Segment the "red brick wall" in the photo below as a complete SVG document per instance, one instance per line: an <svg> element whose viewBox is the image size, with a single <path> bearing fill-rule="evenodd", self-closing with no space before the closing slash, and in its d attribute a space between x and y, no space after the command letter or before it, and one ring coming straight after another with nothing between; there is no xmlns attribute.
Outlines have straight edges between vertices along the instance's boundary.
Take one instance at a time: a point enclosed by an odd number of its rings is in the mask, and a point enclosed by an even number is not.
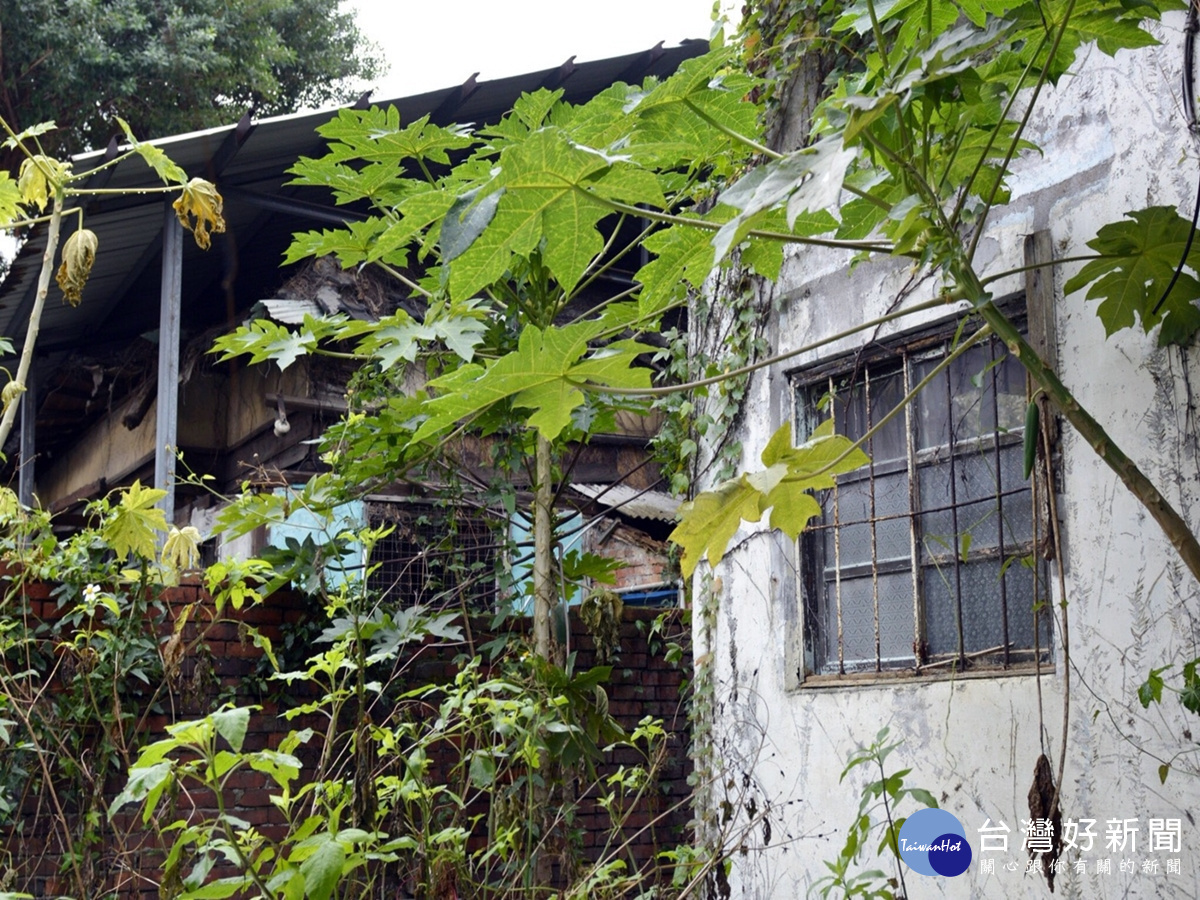
<svg viewBox="0 0 1200 900"><path fill-rule="evenodd" d="M650 622L659 611L627 608L621 628L621 650L607 687L611 714L629 731L646 715L662 718L669 733L668 751L657 788L647 792L648 800L629 817L627 835L645 829L631 839L635 859L642 865L652 862L656 851L682 841L690 813L686 802L689 792L688 730L681 689L684 673L691 670L688 658L677 669L664 661L660 647L654 653L647 643ZM282 719L276 703L246 694L244 688L258 666L260 654L238 621L210 622L214 611L196 584L171 589L167 596L173 614L195 603L184 636L189 641L203 630L206 650L186 657L171 685L169 713L147 717L143 739L155 739L167 724L203 715L213 708L218 696L236 695L238 703L260 703L264 707L253 716L244 749L276 748L285 734L303 724ZM114 817L105 845L89 867L96 894L114 892L125 898L157 898L157 865L162 856L151 835L141 827L141 809L130 805ZM28 817L22 831L0 831L0 849L14 864L8 876L0 875L0 890L25 891L41 897L78 894L72 879L60 872L61 842L42 826L46 820ZM227 810L270 832L282 824L269 799L268 780L252 770L232 774L224 798ZM226 613L259 630L279 646L283 624L301 620L303 604L293 594L279 593L257 607ZM456 667L452 660L462 647L451 650L431 645L421 649L408 670L413 686L453 677ZM585 855L598 853L608 831L608 817L584 796L578 813ZM173 808L160 815L164 822L193 814L206 817L216 809L216 799L208 792L181 793ZM32 617L50 622L62 615L45 587L36 584L26 589ZM577 652L577 670L594 664L595 648L584 626L573 616L571 624L571 649ZM640 762L633 750L618 749L604 762L603 772ZM109 800L123 785L124 778L112 777L104 785ZM488 639L476 621L473 636L477 645ZM677 633L684 629L677 620L671 627Z"/></svg>

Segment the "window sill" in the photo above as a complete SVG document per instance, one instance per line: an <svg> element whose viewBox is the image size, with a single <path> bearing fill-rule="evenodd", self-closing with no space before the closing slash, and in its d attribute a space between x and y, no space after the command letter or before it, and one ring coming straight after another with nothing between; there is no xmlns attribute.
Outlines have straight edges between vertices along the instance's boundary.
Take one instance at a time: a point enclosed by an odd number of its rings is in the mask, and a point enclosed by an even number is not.
<svg viewBox="0 0 1200 900"><path fill-rule="evenodd" d="M907 685L912 684L1034 676L1038 674L1054 675L1056 671L1054 663L1044 663L1039 667L1032 662L1013 664L1006 668L980 668L958 672L942 670L923 672L918 672L911 669L838 675L809 675L792 690L798 692L848 688Z"/></svg>

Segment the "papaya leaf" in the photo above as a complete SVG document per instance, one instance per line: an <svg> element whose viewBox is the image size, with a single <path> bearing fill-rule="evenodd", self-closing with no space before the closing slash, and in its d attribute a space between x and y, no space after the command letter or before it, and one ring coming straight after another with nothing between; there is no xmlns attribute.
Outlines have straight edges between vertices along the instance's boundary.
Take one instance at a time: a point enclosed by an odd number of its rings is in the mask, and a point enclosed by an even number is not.
<svg viewBox="0 0 1200 900"><path fill-rule="evenodd" d="M8 172L0 172L0 227L5 227L24 215L21 206L23 199L22 194L17 181L11 178Z"/></svg>
<svg viewBox="0 0 1200 900"><path fill-rule="evenodd" d="M1127 213L1128 218L1102 227L1088 246L1102 256L1088 262L1063 286L1066 294L1088 287L1087 299L1101 301L1096 311L1109 336L1138 322L1147 333L1160 323L1159 344L1184 343L1200 329L1200 309L1195 305L1200 296L1200 283L1193 273L1200 272L1200 242L1193 242L1187 253L1186 266L1189 271L1181 274L1160 309L1156 310L1183 256L1191 230L1191 223L1171 207L1159 206Z"/></svg>
<svg viewBox="0 0 1200 900"><path fill-rule="evenodd" d="M507 399L515 406L533 410L526 422L549 439L556 438L571 421L571 412L583 403L584 386L638 388L649 386L649 370L631 366L637 356L653 349L633 341L619 341L587 356L589 342L603 330L604 324L596 320L545 330L530 325L520 335L517 350L485 365L470 364L429 382L439 394L424 407L431 414L412 437L415 443Z"/></svg>
<svg viewBox="0 0 1200 900"><path fill-rule="evenodd" d="M140 141L136 138L127 123L118 116L117 121L122 129L132 149L140 155L149 167L153 169L166 184L174 183L182 185L187 183L188 177L185 171L171 160L162 149L151 144Z"/></svg>
<svg viewBox="0 0 1200 900"><path fill-rule="evenodd" d="M795 539L811 519L821 514L821 507L809 491L833 486L835 475L858 469L870 460L847 438L832 434L832 420L826 420L799 448L791 445L791 425L780 426L760 455L764 469L729 480L680 507L680 522L669 538L683 548L681 567L685 577L692 573L701 558L707 558L711 567L718 564L742 521L756 523L770 509L769 524Z"/></svg>
<svg viewBox="0 0 1200 900"><path fill-rule="evenodd" d="M154 559L156 555L158 534L168 531L164 511L154 505L166 495L166 490L144 487L136 479L122 497L101 529L101 536L121 561L127 560L131 553L148 560Z"/></svg>

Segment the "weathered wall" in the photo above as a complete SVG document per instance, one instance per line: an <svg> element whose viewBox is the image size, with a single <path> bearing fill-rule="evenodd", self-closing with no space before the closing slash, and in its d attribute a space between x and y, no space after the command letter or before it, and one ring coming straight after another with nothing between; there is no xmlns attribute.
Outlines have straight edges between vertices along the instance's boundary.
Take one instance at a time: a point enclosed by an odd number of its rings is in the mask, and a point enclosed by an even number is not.
<svg viewBox="0 0 1200 900"><path fill-rule="evenodd" d="M307 396L309 379L303 365L280 372L274 365L239 368L233 377L207 368L196 371L180 389L178 420L178 442L181 447L222 452L245 441L254 434L269 429L276 415L263 399L268 392ZM131 397L100 418L71 451L38 470L37 494L42 505L52 509L65 500L94 495L102 478L111 486L133 477L137 470L154 460L157 405L154 401L135 429L127 429L121 420L138 404L138 397Z"/></svg>
<svg viewBox="0 0 1200 900"><path fill-rule="evenodd" d="M717 752L737 776L750 775L748 790L717 787L715 800L770 809L770 834L755 828L744 853L733 856L732 897L801 897L840 850L866 774L860 770L838 783L846 758L886 725L905 745L889 759L890 769L912 768L908 783L928 788L964 825L976 858L967 874L951 880L906 873L909 897L1046 897L1045 880L1027 873L1020 829L1037 756L1044 749L1057 764L1065 705L1070 704L1062 815L1096 820L1097 845L1090 854L1069 853L1070 870L1056 879L1056 895L1076 898L1200 896L1200 788L1193 731L1200 723L1165 694L1163 706L1143 712L1135 693L1151 668L1195 657L1200 589L1182 569L1158 527L1081 440L1068 430L1063 437L1059 503L1065 543L1063 575L1070 623L1070 666L1056 624L1053 672L934 679L813 687L796 678L802 624L796 579L796 548L784 537L744 529L716 574L718 610L711 645L697 644L697 659L710 649L715 656ZM1074 76L1044 95L1032 134L1046 153L1020 162L1011 205L995 213L979 254L987 273L1021 266L1024 236L1049 228L1059 258L1083 252L1099 226L1152 203L1179 204L1187 215L1196 184L1195 150L1177 106L1183 18L1177 14L1159 29L1165 46L1113 59L1085 52ZM1127 331L1110 340L1082 293L1063 298L1062 285L1079 264L1064 264L1054 269L1059 358L1064 382L1199 530L1197 425L1191 385L1198 375L1194 348L1160 350L1153 339ZM889 308L910 276L907 269L866 264L848 275L842 255L819 251L793 256L776 290L782 311L772 323L772 352L799 347ZM755 468L768 435L792 417L789 371L857 346L855 338L754 378L742 433L745 468ZM1154 852L1146 842L1151 817L1182 819L1181 852ZM1106 819L1135 819L1140 829L1136 852L1110 852L1105 845ZM1008 853L981 852L978 831L988 818L1011 828ZM997 286L997 296L1023 289L1022 276ZM930 297L935 286L925 282L906 303ZM979 859L995 858L995 874L981 874ZM1180 874L1164 874L1168 857L1180 860ZM1174 766L1164 786L1157 769L1166 760ZM1111 874L1097 873L1097 861L1111 857ZM1121 860L1133 860L1135 872L1121 872ZM1142 871L1154 859L1157 873Z"/></svg>

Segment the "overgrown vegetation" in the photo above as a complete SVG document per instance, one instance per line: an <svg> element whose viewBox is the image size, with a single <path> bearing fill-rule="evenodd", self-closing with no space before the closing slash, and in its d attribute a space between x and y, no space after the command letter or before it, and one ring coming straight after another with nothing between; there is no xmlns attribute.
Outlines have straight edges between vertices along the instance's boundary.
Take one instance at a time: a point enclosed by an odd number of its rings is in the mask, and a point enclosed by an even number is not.
<svg viewBox="0 0 1200 900"><path fill-rule="evenodd" d="M511 516L524 503L534 530L531 640L511 635L488 650L466 644L454 679L413 684L410 647L464 638L456 613L386 606L365 587L371 568L336 585L320 573L321 549L289 574L310 582L330 622L308 659L277 677L311 697L288 714L305 719L274 749L245 748L252 707L222 708L167 726L166 736L139 747L137 721L155 709L180 643L155 646L158 584L188 561L156 552L152 493L138 487L91 510L99 525L59 548L43 537L49 521L9 501L5 511L20 577L53 580L72 612L57 626L32 622L11 593L1 739L15 749L8 785L70 783L74 806L54 810L78 892L89 891L88 849L113 813L130 804L170 848L161 877L165 897L359 897L401 886L422 896L687 896L718 888L741 832L708 818L695 844L662 851L663 871L630 862L628 812L651 788L663 758L662 725L649 719L625 735L607 712L604 665L578 672L559 635L569 597L609 574L599 560L555 555L557 498L577 446L662 401L686 418L708 394L700 435L672 432L675 489L712 484L735 454L714 452L746 375L770 363L748 304L723 321L702 292L748 288L747 275L778 278L788 245L846 250L847 260L901 259L941 285L934 298L887 317L944 306L962 314L963 338L945 364L985 334L997 334L1027 369L1042 403L1053 404L1146 505L1193 573L1200 576L1200 547L1190 529L993 304L989 287L1012 273L979 274L975 256L993 210L1007 200L1011 161L1032 148L1025 130L1043 87L1065 77L1079 47L1094 40L1105 54L1152 44L1144 22L1180 5L1093 0L866 3L848 8L796 4L796 23L774 31L752 14L748 28L771 78L792 78L805 48L843 47L801 150L777 151L766 143L755 97L778 101L772 85L740 70L741 48L718 48L661 82L614 86L577 108L546 90L522 97L502 122L475 130L401 121L395 110L343 111L321 130L330 152L293 169L296 183L329 188L337 202L367 205L371 217L345 228L297 235L286 261L333 254L345 266L377 265L409 290L423 312L397 311L377 322L311 317L294 330L262 318L218 341L219 354L287 367L307 353L356 360L350 414L321 441L327 469L294 496L245 493L227 506L220 524L232 535L284 519L297 504L322 512L401 478ZM684 575L718 565L740 524L763 520L795 537L820 510L810 493L867 461L859 445L823 426L798 448L787 425L768 441L758 471L726 478L691 500L675 533ZM1175 278L1169 250L1200 271L1188 221L1158 206L1101 229L1091 259L1067 289L1088 289L1108 332L1138 325L1168 343L1194 336L1200 281ZM55 237L74 187L69 169L32 149L19 181L0 180L0 204L11 220L36 205ZM261 829L222 805L222 788L245 769L266 775L282 827ZM217 612L255 602L271 587L262 565L212 570ZM864 806L827 889L880 896L887 888L850 872L874 826ZM863 800L931 799L883 772L883 736L852 761L880 767ZM468 486L454 478L453 448L468 439L492 453L492 483ZM581 855L573 817L586 795L608 815L601 852ZM678 359L690 345L678 313L692 302L697 322L727 328L696 364ZM219 227L219 195L193 180L180 202L201 224L196 239ZM77 289L97 248L81 238L64 250L64 283ZM84 673L67 692L41 692L32 675L71 661ZM111 810L92 802L103 772L119 763L131 777ZM616 745L638 751L640 763L601 778L596 763ZM218 799L212 814L180 816L178 797L204 789ZM698 749L699 793L723 776L710 745ZM157 149L133 144L167 181L187 181ZM699 663L697 715L712 716L712 679ZM336 536L370 551L383 532L369 529ZM7 434L26 364L5 390ZM611 628L615 616L594 593L596 628ZM62 742L64 772L46 769L50 742ZM1162 669L1153 672L1142 702L1162 699ZM14 149L38 138L38 129L12 136ZM698 630L711 632L714 611L702 608ZM631 261L642 247L654 257L636 271Z"/></svg>

